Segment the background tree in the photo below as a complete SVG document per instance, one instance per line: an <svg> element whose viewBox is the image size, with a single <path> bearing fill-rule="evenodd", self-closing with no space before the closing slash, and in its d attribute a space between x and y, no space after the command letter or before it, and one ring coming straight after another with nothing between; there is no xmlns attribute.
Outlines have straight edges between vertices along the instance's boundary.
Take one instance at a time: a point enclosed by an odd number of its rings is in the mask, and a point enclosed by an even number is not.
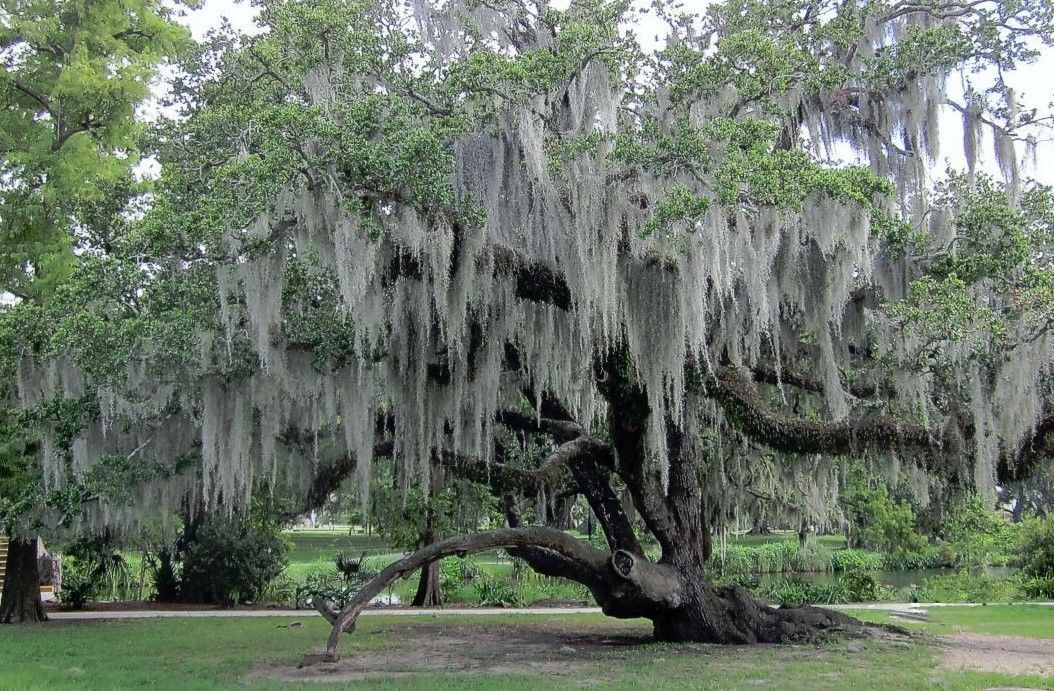
<svg viewBox="0 0 1054 691"><path fill-rule="evenodd" d="M147 98L158 66L189 38L187 31L172 18L178 4L146 0L105 0L98 2L63 2L55 0L3 0L0 4L0 51L6 70L0 78L0 179L0 290L10 299L22 300L20 307L28 315L52 297L76 268L76 252L105 253L112 249L125 225L120 215L137 186L132 177L143 125L136 117L136 110ZM0 476L6 477L0 496L4 511L0 521L7 531L15 531L0 616L2 623L43 619L37 588L36 539L23 538L32 525L19 526L19 518L43 500L37 486L38 468L25 469L20 459L41 445L32 425L26 430L26 417L9 409L17 379L11 369L31 331L4 316L5 344L8 348L0 400L4 401L0 425L8 432L0 462Z"/></svg>
<svg viewBox="0 0 1054 691"><path fill-rule="evenodd" d="M712 533L750 487L738 481L764 458L773 478L798 477L816 497L831 496L845 456L859 456L918 485L921 495L961 485L990 491L998 467L1021 470L1047 442L1051 352L1051 191L1019 179L1014 143L1042 123L1001 78L1051 37L1053 13L1047 3L767 3L733 0L684 16L659 2L652 12L669 26L665 46L648 54L624 28L633 18L626 3L584 0L561 12L539 2L460 3L276 2L262 4L260 36L218 39L199 54L175 91L185 116L158 131L163 174L154 205L122 252L81 267L83 287L40 319L40 338L21 351L22 403L46 429L41 473L51 488L71 484L105 466L128 473L194 458L198 474L154 472L135 505L165 511L173 483L195 487L204 506L245 504L256 486L315 495L321 479L369 473L375 456L392 456L401 476L423 487L437 467L485 482L503 500L574 484L599 520L609 551L507 513L509 528L437 541L382 570L333 620L330 653L367 603L393 580L445 556L504 547L540 572L582 582L609 616L650 618L658 639L733 643L811 639L827 629L854 626L847 616L810 607L770 610L737 586L716 587L707 570ZM994 67L992 83L963 102L968 172L950 175L933 191L929 175L950 73ZM1007 180L998 183L973 171L978 131L988 132ZM611 478L616 477L659 546L660 559L648 560ZM523 463L501 440L509 432L549 448L541 463Z"/></svg>
<svg viewBox="0 0 1054 691"><path fill-rule="evenodd" d="M381 482L372 493L370 513L375 517L377 532L393 545L402 549L417 550L456 534L473 531L490 521L490 514L496 511L495 501L486 487L469 480L450 478L439 468L431 473L429 486L425 488L414 487L404 492L400 490L392 473L381 473ZM438 562L433 562L421 570L418 588L412 601L412 606L436 606L444 603ZM389 464L379 464L378 469L383 468Z"/></svg>

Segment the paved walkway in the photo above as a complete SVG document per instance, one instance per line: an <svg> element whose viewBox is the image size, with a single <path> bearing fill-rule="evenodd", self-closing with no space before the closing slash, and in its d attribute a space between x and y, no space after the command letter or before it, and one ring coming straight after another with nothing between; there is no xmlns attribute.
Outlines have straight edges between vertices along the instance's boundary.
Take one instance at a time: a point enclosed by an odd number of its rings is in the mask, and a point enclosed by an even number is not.
<svg viewBox="0 0 1054 691"><path fill-rule="evenodd" d="M51 620L111 620L165 618L217 618L302 617L319 616L318 611L307 609L263 609L199 610L130 610L108 611L55 611L47 613ZM361 616L415 616L420 617L490 615L543 615L598 614L602 611L595 607L483 608L448 608L432 609L410 608L384 608L379 607L364 610ZM840 610L852 609L910 613L939 607L980 607L987 603L858 603L860 604L830 605L825 607ZM1036 602L1032 603L1011 603L1021 605L1054 606L1054 602Z"/></svg>

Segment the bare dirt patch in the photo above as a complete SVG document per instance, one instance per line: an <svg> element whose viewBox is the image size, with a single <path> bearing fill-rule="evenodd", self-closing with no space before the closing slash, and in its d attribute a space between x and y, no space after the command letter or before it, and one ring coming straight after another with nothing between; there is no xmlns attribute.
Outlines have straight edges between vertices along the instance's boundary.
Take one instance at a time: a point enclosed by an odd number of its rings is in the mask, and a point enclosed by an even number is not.
<svg viewBox="0 0 1054 691"><path fill-rule="evenodd" d="M476 624L399 623L375 628L361 628L344 641L339 662L316 662L299 668L296 663L270 663L251 670L243 680L248 683L263 681L348 683L444 674L469 675L519 675L542 676L548 679L573 678L576 685L604 684L616 681L625 665L635 660L661 661L687 655L727 667L756 664L757 646L729 646L698 644L658 644L653 641L649 623L611 621L596 625L550 621ZM813 662L836 658L849 661L874 645L910 645L907 637L885 628L871 630L872 638L825 646L793 645L764 647L786 662ZM833 669L829 674L839 676L841 672Z"/></svg>
<svg viewBox="0 0 1054 691"><path fill-rule="evenodd" d="M962 670L966 669L1011 674L1049 676L1054 676L1054 641L1016 637L975 634L958 634L941 638L948 645L942 659L942 665L948 669Z"/></svg>
<svg viewBox="0 0 1054 691"><path fill-rule="evenodd" d="M377 679L389 679L433 673L480 674L528 674L552 676L574 675L579 679L595 675L605 678L603 660L618 656L618 652L649 645L650 631L645 627L626 628L616 631L570 631L553 624L532 625L520 622L513 625L399 625L395 628L355 632L354 637L361 637L362 647L353 647L349 638L340 660L335 663L317 663L300 668L289 664L272 664L252 670L245 679L249 683L263 679L344 683ZM383 635L384 645L376 645L368 639Z"/></svg>

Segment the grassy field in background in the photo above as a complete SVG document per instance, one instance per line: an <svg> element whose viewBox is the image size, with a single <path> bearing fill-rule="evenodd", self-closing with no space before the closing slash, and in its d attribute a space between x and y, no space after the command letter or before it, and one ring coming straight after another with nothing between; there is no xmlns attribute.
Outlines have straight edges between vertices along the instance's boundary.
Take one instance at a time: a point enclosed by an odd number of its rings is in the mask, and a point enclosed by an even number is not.
<svg viewBox="0 0 1054 691"><path fill-rule="evenodd" d="M1054 688L1053 678L947 670L940 666L941 647L925 641L914 643L868 640L861 647L838 641L826 646L705 646L647 644L648 622L610 620L597 615L563 615L559 616L427 617L413 620L380 616L361 619L356 633L342 641L343 669L354 674L347 682L357 688L441 688L526 689L557 685L568 687L637 688L645 685L661 688L889 688L983 689L998 686ZM63 623L7 628L0 634L0 688L106 688L144 686L159 688L217 688L248 682L263 689L284 686L274 675L299 675L294 666L303 655L321 648L327 629L320 617L305 616L302 627L290 627L288 619L201 619ZM919 627L944 634L961 629L981 633L1013 633L1054 638L1054 611L1020 605L932 611L934 620ZM316 673L339 679L336 669Z"/></svg>
<svg viewBox="0 0 1054 691"><path fill-rule="evenodd" d="M946 634L956 632L1012 636L1049 640L1054 640L1054 607L1023 604L1009 605L987 605L972 607L933 607L926 612L930 621L924 622L905 621L885 612L870 610L852 610L848 613L864 621L879 623L891 623L905 628L937 634Z"/></svg>

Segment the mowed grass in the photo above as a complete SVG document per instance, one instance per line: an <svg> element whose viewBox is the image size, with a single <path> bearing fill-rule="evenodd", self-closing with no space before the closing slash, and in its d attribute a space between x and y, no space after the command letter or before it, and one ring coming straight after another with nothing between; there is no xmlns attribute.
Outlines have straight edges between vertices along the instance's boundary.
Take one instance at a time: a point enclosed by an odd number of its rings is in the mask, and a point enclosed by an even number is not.
<svg viewBox="0 0 1054 691"><path fill-rule="evenodd" d="M996 686L1054 687L1054 679L946 670L939 668L940 647L924 642L868 640L860 651L841 641L825 646L759 646L737 647L645 644L603 645L588 658L583 654L584 644L571 639L569 644L578 648L569 655L555 645L538 654L538 664L509 665L500 646L515 652L517 630L554 631L570 636L585 633L594 641L628 635L642 641L649 629L646 621L619 622L596 615L508 616L367 617L360 620L357 632L343 640L341 654L353 664L383 655L396 656L392 667L343 685L358 688L454 688L515 689L565 687L636 688L742 688L981 689ZM55 622L40 626L0 628L0 687L7 689L70 688L222 688L251 682L253 687L276 688L285 686L269 678L270 670L291 670L304 654L321 649L328 628L319 617L304 616L302 627L288 627L292 620L268 618L178 619L111 622ZM1007 633L1004 627L1024 622L1030 635L1050 637L1054 612L1040 608L992 606L976 610L939 610L939 624L967 627L976 632ZM490 641L493 664L467 670L454 665L422 670L409 663L400 669L400 655L420 657L444 645L444 636L466 637L468 631L475 642Z"/></svg>
<svg viewBox="0 0 1054 691"><path fill-rule="evenodd" d="M345 530L309 529L296 529L283 533L292 545L286 556L290 563L313 563L323 560L332 561L338 553L342 552L357 559L364 551L368 556L393 551L389 544L377 535L352 534Z"/></svg>
<svg viewBox="0 0 1054 691"><path fill-rule="evenodd" d="M986 605L966 607L934 607L927 610L928 621L923 622L899 618L888 612L869 610L852 610L847 613L864 621L894 624L909 629L938 634L971 633L1054 640L1054 606L1012 604L1008 605Z"/></svg>

